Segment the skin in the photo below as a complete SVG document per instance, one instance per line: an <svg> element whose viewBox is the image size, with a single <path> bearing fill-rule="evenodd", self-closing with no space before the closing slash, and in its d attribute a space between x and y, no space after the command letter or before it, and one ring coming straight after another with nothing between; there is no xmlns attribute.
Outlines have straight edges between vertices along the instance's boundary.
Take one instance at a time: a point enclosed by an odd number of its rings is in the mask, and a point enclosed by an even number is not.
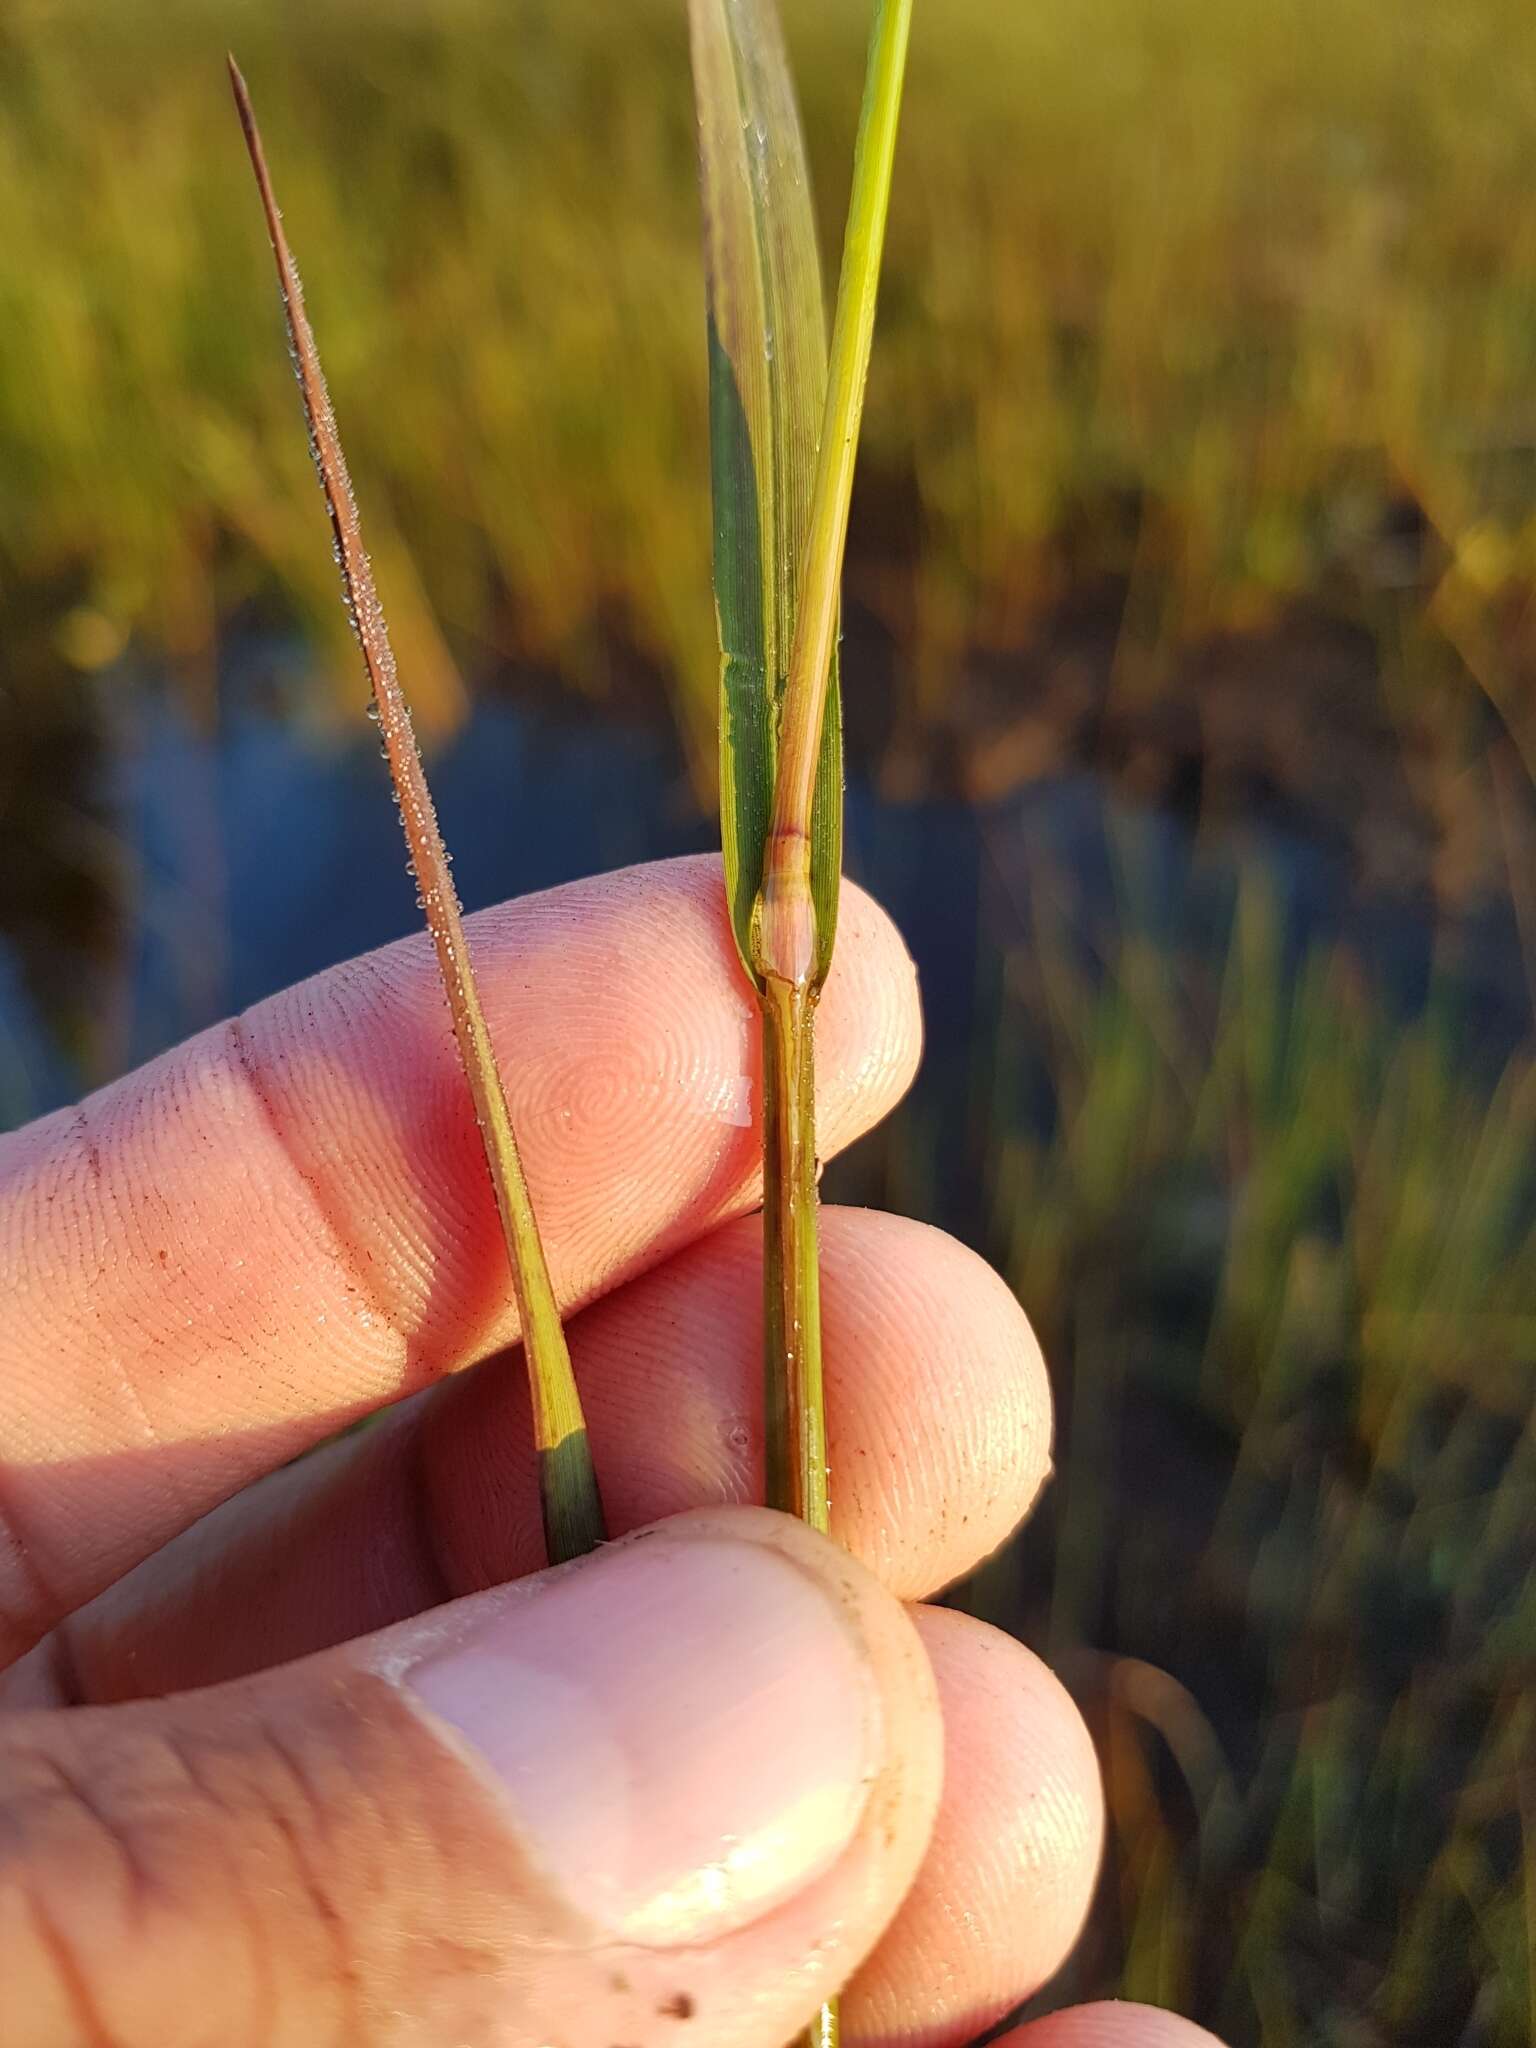
<svg viewBox="0 0 1536 2048"><path fill-rule="evenodd" d="M852 2045L963 2043L1049 1980L1080 1931L1094 1883L1103 1815L1091 1744L1063 1688L1025 1648L964 1616L916 1605L991 1551L1027 1513L1049 1471L1050 1401L1039 1349L1007 1288L963 1247L903 1218L827 1211L824 1286L836 1546L748 1503L761 1495L759 1248L750 1010L728 940L717 864L692 860L630 871L480 914L470 936L570 1336L615 1545L559 1573L542 1573L536 1485L504 1253L428 947L412 940L287 992L0 1148L0 1977L15 2045L348 2042L777 2048L836 1983ZM890 921L850 888L818 1030L821 1143L831 1153L886 1114L912 1078L921 1039L914 974ZM1007 2037L1020 2048L1189 2048L1212 2037L1167 2013L1107 2004L1055 2014Z"/></svg>

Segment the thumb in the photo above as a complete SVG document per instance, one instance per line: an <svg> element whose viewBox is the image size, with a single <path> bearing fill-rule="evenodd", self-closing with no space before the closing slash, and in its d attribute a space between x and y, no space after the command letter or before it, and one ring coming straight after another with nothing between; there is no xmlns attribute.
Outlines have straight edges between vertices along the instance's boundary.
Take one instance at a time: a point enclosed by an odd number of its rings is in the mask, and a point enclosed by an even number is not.
<svg viewBox="0 0 1536 2048"><path fill-rule="evenodd" d="M778 2048L871 1949L917 1870L937 1803L941 1737L932 1679L912 1624L870 1576L823 1539L778 1515L743 1509L686 1514L555 1572L455 1603L369 1638L242 1682L152 1703L17 1714L0 1721L0 1992L8 2048L181 2048L213 2041L313 2048L325 2043L667 2048Z"/></svg>

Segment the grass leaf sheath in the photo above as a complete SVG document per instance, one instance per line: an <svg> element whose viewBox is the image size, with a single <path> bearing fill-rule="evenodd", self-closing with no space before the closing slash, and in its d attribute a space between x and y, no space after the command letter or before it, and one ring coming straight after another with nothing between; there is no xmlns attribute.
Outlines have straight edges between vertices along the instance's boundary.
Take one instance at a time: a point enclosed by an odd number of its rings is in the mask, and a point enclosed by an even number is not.
<svg viewBox="0 0 1536 2048"><path fill-rule="evenodd" d="M529 1373L547 1549L553 1563L591 1550L604 1537L600 1503L577 1389L532 1205L475 980L461 911L361 533L356 504L293 258L289 252L248 90L231 56L231 81L275 256L285 318L319 478L329 512L348 611L363 655L409 850L485 1152L512 1270Z"/></svg>

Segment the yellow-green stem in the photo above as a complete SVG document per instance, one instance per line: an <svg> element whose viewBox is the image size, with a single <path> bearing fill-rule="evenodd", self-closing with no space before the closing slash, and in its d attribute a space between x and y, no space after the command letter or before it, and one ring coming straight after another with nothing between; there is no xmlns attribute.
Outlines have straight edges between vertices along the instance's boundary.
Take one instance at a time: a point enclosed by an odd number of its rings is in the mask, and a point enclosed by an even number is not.
<svg viewBox="0 0 1536 2048"><path fill-rule="evenodd" d="M814 995L804 981L796 985L770 977L763 995L765 1214L765 1383L768 1505L797 1516L825 1533L829 1526L829 1490L822 1378L814 1096Z"/></svg>
<svg viewBox="0 0 1536 2048"><path fill-rule="evenodd" d="M822 1372L814 1070L814 1021L817 992L806 975L793 982L769 976L763 992L765 1226L764 1235L765 1390L767 1503L827 1534L830 1528L830 1495ZM793 2048L839 2048L838 2006L835 2000L824 2004Z"/></svg>
<svg viewBox="0 0 1536 2048"><path fill-rule="evenodd" d="M795 2048L839 2048L840 2030L838 2001L832 2000L823 2005Z"/></svg>

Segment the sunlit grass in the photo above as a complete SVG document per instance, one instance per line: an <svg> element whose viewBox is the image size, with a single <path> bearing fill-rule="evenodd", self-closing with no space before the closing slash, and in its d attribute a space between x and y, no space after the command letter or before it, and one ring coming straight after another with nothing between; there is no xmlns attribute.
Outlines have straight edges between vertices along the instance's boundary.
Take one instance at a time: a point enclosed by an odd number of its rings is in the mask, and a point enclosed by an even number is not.
<svg viewBox="0 0 1536 2048"><path fill-rule="evenodd" d="M180 0L110 9L22 0L0 28L0 173L9 197L0 268L0 557L6 579L54 587L53 631L88 665L139 634L196 672L230 606L247 599L296 607L318 637L334 636L327 573L303 545L306 476L264 372L255 282L225 258L239 216L239 164L208 87L230 39L261 69L293 218L323 286L334 381L354 434L396 630L428 726L456 716L454 666L521 656L601 694L619 645L656 664L704 781L709 780L714 687L706 512L697 489L706 433L682 8L446 0L425 15L342 0L303 11ZM1155 693L1188 636L1261 618L1286 594L1339 584L1352 611L1366 610L1382 508L1408 490L1443 530L1446 588L1431 617L1532 745L1530 707L1511 701L1500 599L1536 570L1536 189L1528 175L1536 21L1514 0L1447 9L1407 0L1384 35L1376 0L1078 5L953 0L918 23L864 459L872 520L857 544L853 591L897 630L907 719L944 696L962 645L1014 646L1069 571L1111 566L1135 586L1116 687ZM858 70L862 0L789 1L788 18L829 244L845 203L851 121L836 84Z"/></svg>

